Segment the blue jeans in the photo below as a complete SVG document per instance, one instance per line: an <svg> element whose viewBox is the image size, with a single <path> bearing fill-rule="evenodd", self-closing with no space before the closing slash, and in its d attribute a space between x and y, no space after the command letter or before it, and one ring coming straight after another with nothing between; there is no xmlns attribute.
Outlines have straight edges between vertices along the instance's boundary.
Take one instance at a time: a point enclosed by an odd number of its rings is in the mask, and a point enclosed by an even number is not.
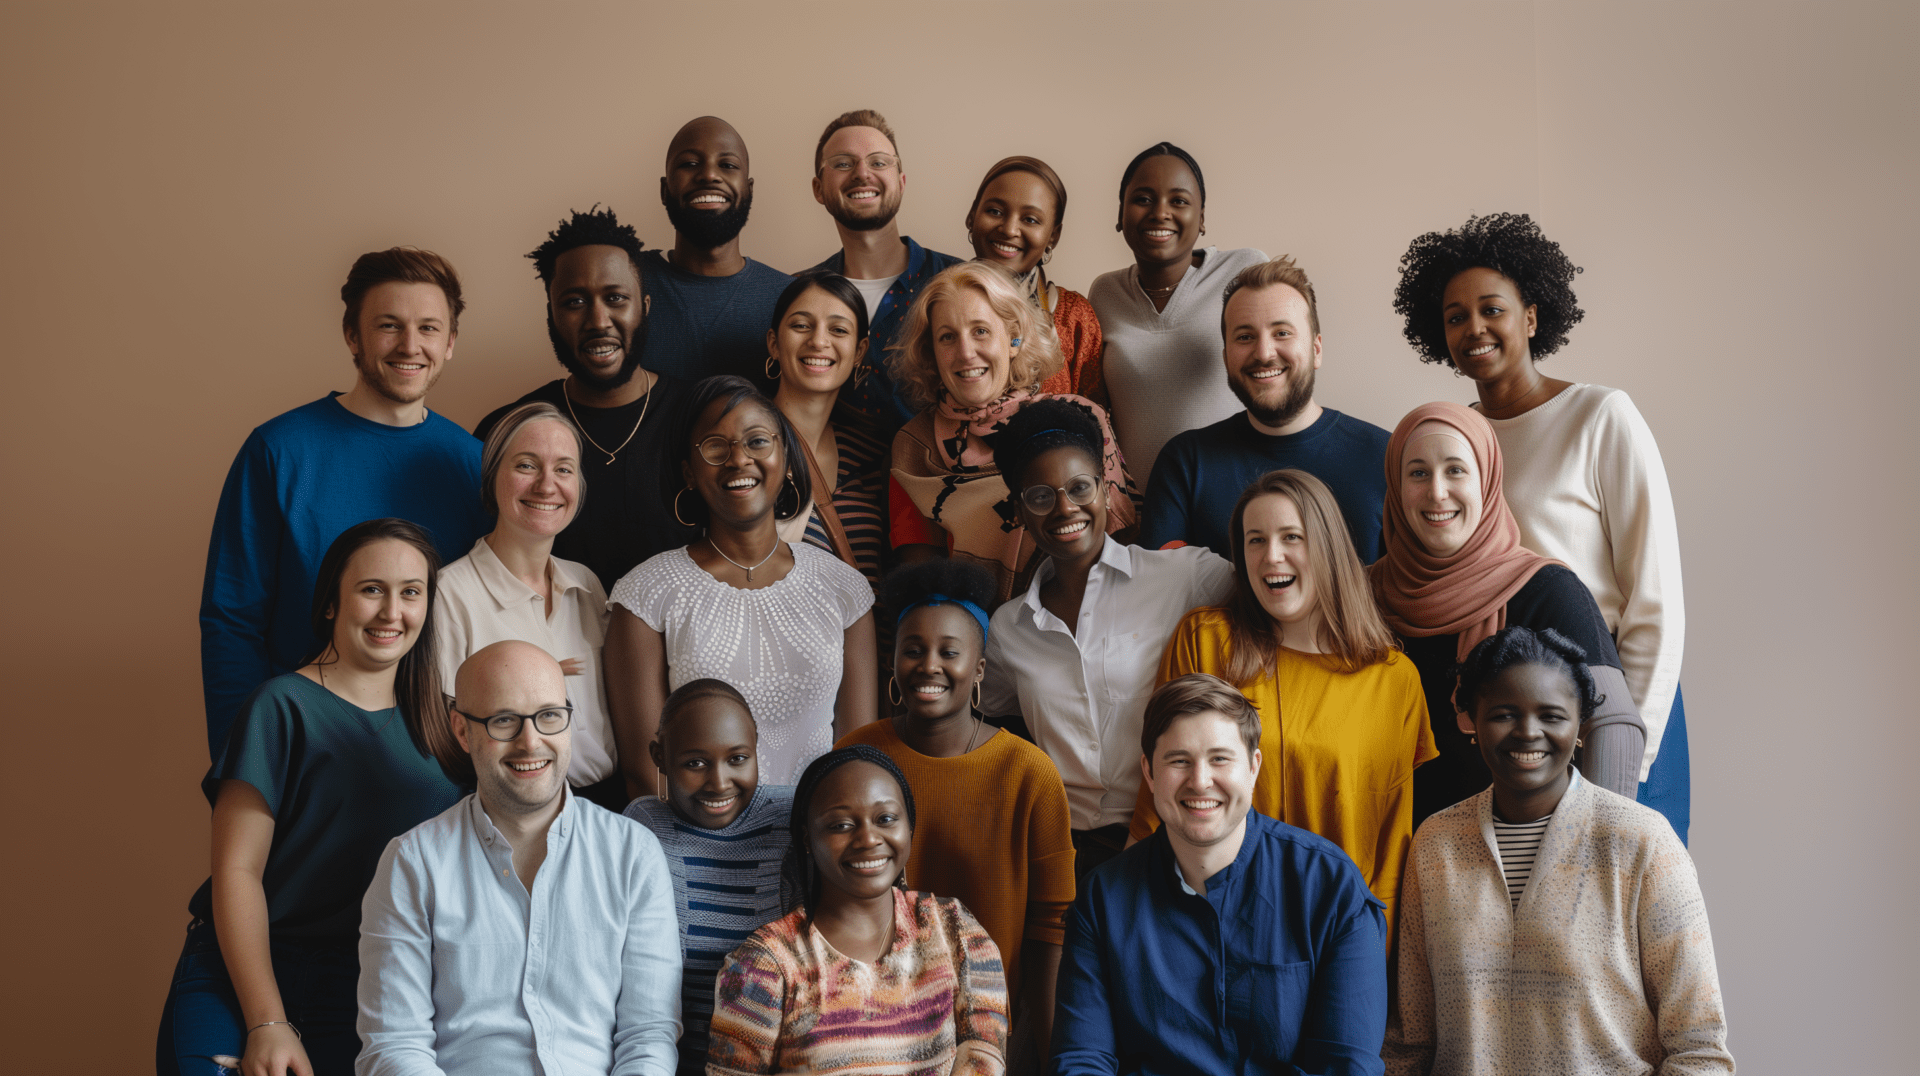
<svg viewBox="0 0 1920 1076"><path fill-rule="evenodd" d="M239 1059L245 1052L246 1034L241 1009L210 922L195 920L190 926L162 1014L156 1052L157 1076L230 1076L235 1071L212 1060L217 1054ZM356 1030L358 965L357 942L288 939L270 940L271 961L287 1019L297 1027L316 1076L350 1076L360 1045Z"/></svg>
<svg viewBox="0 0 1920 1076"><path fill-rule="evenodd" d="M1649 772L1648 780L1639 784L1636 797L1637 801L1658 811L1667 818L1683 844L1687 842L1690 823L1690 764L1683 698L1677 685L1676 692L1659 752Z"/></svg>

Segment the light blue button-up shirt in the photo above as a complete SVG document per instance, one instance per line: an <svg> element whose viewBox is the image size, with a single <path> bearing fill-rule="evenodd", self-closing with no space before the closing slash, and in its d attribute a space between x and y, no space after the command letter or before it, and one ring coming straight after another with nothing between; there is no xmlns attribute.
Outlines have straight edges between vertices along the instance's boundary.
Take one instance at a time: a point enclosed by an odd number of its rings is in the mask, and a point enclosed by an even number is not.
<svg viewBox="0 0 1920 1076"><path fill-rule="evenodd" d="M358 1030L364 1046L355 1064L356 1076L460 1076L593 1074L671 1076L676 1066L681 965L670 875L661 848L650 831L567 792L564 806L547 832L547 854L529 892L513 871L511 847L473 795L388 843L362 907Z"/></svg>

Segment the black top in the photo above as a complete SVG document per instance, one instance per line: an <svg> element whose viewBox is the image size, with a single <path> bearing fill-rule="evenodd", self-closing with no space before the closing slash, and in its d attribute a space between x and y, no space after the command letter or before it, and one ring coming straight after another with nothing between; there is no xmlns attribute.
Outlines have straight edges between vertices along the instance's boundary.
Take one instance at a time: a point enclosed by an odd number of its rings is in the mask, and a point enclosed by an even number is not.
<svg viewBox="0 0 1920 1076"><path fill-rule="evenodd" d="M350 941L358 937L362 899L389 841L450 808L463 794L414 743L398 708L364 711L295 671L267 681L243 705L201 787L212 805L224 780L240 780L259 790L276 823L262 877L272 937ZM188 910L199 919L213 920L210 879L192 897Z"/></svg>
<svg viewBox="0 0 1920 1076"><path fill-rule="evenodd" d="M1244 410L1214 424L1175 435L1160 451L1147 485L1139 545L1155 550L1174 540L1208 547L1225 559L1233 560L1233 538L1228 532L1233 507L1246 488L1268 471L1284 468L1301 469L1322 480L1334 495L1363 565L1379 558L1385 483L1385 455L1390 432L1327 407L1320 418L1307 428L1291 435L1271 436L1254 429Z"/></svg>
<svg viewBox="0 0 1920 1076"><path fill-rule="evenodd" d="M1405 652L1412 659L1420 675L1439 756L1415 770L1414 828L1426 818L1491 786L1491 776L1477 748L1458 727L1452 696L1457 679L1455 671L1458 634L1402 639ZM1589 666L1621 666L1616 647L1590 591L1569 568L1551 564L1542 568L1510 599L1506 607L1506 627L1551 628L1586 650Z"/></svg>
<svg viewBox="0 0 1920 1076"><path fill-rule="evenodd" d="M699 538L699 529L678 524L660 494L661 462L673 416L690 401L692 384L668 375L660 375L648 396L618 408L597 408L572 403L571 412L592 441L615 453L614 463L591 443L584 445L581 470L586 492L577 517L555 540L552 555L587 565L608 592L629 569L654 555L688 545ZM563 379L548 383L483 418L474 434L484 442L496 423L517 405L541 400L569 413Z"/></svg>

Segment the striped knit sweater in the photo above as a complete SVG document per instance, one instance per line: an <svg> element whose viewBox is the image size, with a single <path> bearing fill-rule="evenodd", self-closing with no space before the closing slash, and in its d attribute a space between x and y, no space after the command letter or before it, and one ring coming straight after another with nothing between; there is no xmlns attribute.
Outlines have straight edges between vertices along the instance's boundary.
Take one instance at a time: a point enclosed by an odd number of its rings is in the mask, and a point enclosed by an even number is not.
<svg viewBox="0 0 1920 1076"><path fill-rule="evenodd" d="M713 1008L715 978L726 955L765 924L779 917L788 905L781 881L781 864L788 845L793 787L763 785L736 819L721 830L705 829L681 819L661 800L646 796L631 803L624 814L646 826L659 839L673 877L674 901L683 956L681 1011L684 1029L679 1045L681 1073L704 1073L708 1024Z"/></svg>
<svg viewBox="0 0 1920 1076"><path fill-rule="evenodd" d="M708 1061L709 1076L807 1072L837 1076L997 1076L1004 1073L1008 1019L1007 994L999 954L990 937L958 901L929 894L895 890L894 943L874 964L839 954L798 910L763 927L729 956L717 982Z"/></svg>

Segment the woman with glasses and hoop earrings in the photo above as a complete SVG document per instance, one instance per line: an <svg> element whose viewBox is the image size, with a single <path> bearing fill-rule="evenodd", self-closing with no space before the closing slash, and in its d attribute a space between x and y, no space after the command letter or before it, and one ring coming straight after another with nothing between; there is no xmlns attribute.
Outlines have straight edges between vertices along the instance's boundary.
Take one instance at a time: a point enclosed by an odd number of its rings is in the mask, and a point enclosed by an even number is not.
<svg viewBox="0 0 1920 1076"><path fill-rule="evenodd" d="M163 1011L157 1048L157 1070L164 1074L235 1070L270 1076L348 1076L362 1045L356 1031L361 902L388 841L451 807L462 794L435 759L456 752L434 656L434 599L439 558L427 533L415 524L389 517L355 525L333 541L320 564L311 614L314 644L307 664L261 685L241 709L201 786L213 807L211 877L190 900L191 925Z"/></svg>
<svg viewBox="0 0 1920 1076"><path fill-rule="evenodd" d="M1038 400L1016 414L996 437L994 462L1015 494L1016 511L1040 553L1031 585L993 613L980 709L990 718L1023 717L1034 741L1058 766L1071 808L1076 874L1079 879L1124 848L1140 782L1139 747L1143 715L1165 645L1188 610L1223 603L1232 591L1232 564L1202 546L1152 551L1107 538L1109 490L1098 480L1102 430L1085 408L1063 399Z"/></svg>
<svg viewBox="0 0 1920 1076"><path fill-rule="evenodd" d="M700 541L650 558L622 577L611 591L608 633L603 654L608 702L622 771L631 797L655 793L658 773L648 753L666 697L675 687L700 678L721 679L741 691L758 723L762 778L772 784L792 784L811 760L830 749L835 738L877 718L872 588L860 572L813 545L782 540L776 528L812 504L812 483L798 435L777 407L743 378L721 375L700 381L675 425L662 466L663 507L684 524L706 528Z"/></svg>

